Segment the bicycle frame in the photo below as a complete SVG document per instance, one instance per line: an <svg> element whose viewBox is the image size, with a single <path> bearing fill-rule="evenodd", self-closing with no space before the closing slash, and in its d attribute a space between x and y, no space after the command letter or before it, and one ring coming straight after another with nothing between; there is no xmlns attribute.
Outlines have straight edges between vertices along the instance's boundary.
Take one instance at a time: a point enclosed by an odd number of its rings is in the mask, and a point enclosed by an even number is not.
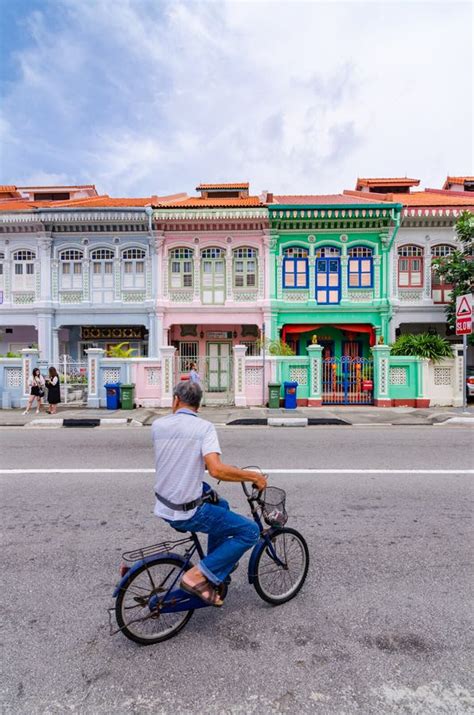
<svg viewBox="0 0 474 715"><path fill-rule="evenodd" d="M128 580L134 573L145 565L173 558L181 562L182 567L175 576L164 597L157 594L151 596L147 605L151 612L159 607L161 613L170 613L208 607L208 603L176 586L181 580L182 576L190 564L193 556L197 553L201 560L205 555L197 533L191 532L189 540L193 544L182 554L171 552L148 556L135 562L125 574L115 588L113 595L115 599ZM256 505L258 498L250 495L242 482L243 489L250 507L252 515L260 530L260 539L253 548L250 557L248 567L248 580L250 584L254 583L256 576L256 565L258 557L263 549L267 548L270 554L277 564L285 569L286 565L277 556L271 540L274 534L278 532L279 527L271 527L265 530Z"/></svg>

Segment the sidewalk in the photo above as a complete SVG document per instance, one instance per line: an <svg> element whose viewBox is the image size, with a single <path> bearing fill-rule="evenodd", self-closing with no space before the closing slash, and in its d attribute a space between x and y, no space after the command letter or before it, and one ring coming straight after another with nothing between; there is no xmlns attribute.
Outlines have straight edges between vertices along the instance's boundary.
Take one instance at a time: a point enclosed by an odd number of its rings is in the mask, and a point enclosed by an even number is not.
<svg viewBox="0 0 474 715"><path fill-rule="evenodd" d="M450 421L474 425L474 405L470 404L467 409L468 414L464 413L462 408L438 407L424 409L407 407L387 408L360 406L349 407L329 406L321 408L299 408L294 410L259 408L237 408L229 406L217 407L204 407L200 409L200 416L217 425L266 425L268 419L277 418L285 423L292 420L297 420L299 424L305 424L307 419L308 426L327 425L331 424L344 426L357 425L433 425ZM0 427L22 426L43 427L94 426L93 421L102 427L123 425L133 427L149 426L156 418L169 413L170 409L152 408L139 408L132 410L118 410L75 408L59 407L57 415L51 416L44 413L37 415L33 412L24 416L21 409L7 410L0 410ZM82 425L77 421L85 421Z"/></svg>

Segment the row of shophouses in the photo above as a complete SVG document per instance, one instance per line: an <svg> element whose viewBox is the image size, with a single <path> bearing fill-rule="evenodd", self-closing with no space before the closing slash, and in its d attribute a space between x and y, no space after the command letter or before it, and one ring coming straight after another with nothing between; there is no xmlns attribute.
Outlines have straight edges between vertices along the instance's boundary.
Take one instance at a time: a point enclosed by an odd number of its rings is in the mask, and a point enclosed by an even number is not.
<svg viewBox="0 0 474 715"><path fill-rule="evenodd" d="M198 185L196 197L181 195L127 199L98 195L94 186L0 187L0 354L5 355L33 349L45 364L85 363L93 353L102 356L116 344L133 349L133 357L159 361L166 355L175 355L169 369L171 382L187 372L191 362L197 362L206 393L224 401L236 401L236 353L256 363L247 374L257 393L268 378L301 377L296 361L308 358L308 347L319 345L323 383L333 380L335 362L359 365L359 372L373 360L373 346L389 344L399 333L433 331L446 336L444 307L451 291L432 268L432 259L449 254L457 246L454 225L462 210L474 210L474 177L448 177L443 188L419 190L419 180L406 178L358 179L355 189L332 195L250 195L248 183ZM265 374L265 364L257 365L269 341L284 340L295 352L293 372Z"/></svg>

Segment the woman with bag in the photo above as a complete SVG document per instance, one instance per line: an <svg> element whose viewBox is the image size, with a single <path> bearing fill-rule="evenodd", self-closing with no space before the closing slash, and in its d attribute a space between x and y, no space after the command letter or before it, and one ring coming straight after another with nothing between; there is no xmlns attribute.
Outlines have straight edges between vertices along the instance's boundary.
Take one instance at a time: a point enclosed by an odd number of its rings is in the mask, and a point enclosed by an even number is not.
<svg viewBox="0 0 474 715"><path fill-rule="evenodd" d="M40 372L39 368L33 368L32 377L28 381L28 385L30 388L30 396L25 410L22 415L28 414L36 398L37 404L36 414L39 414L41 406L41 402L45 392L45 381Z"/></svg>
<svg viewBox="0 0 474 715"><path fill-rule="evenodd" d="M48 397L49 409L47 410L48 414L57 414L57 404L60 403L60 383L58 374L56 368L51 366L49 369L49 376L46 380L46 385L48 389Z"/></svg>

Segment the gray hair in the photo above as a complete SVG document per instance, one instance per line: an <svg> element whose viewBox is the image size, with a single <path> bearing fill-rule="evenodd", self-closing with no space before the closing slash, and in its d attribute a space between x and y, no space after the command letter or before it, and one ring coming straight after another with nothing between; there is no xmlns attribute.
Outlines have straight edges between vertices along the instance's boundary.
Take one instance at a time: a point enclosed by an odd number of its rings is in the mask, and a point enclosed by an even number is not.
<svg viewBox="0 0 474 715"><path fill-rule="evenodd" d="M189 380L181 381L173 388L173 396L178 398L183 403L197 409L200 405L202 397L202 390L199 384Z"/></svg>

